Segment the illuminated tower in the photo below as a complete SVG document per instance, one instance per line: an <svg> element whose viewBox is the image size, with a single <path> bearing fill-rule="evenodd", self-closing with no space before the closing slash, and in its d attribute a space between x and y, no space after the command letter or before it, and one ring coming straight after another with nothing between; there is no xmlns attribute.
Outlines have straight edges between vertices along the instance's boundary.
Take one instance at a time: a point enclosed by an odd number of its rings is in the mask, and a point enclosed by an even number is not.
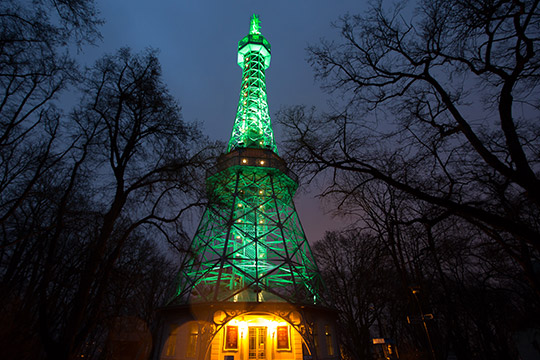
<svg viewBox="0 0 540 360"><path fill-rule="evenodd" d="M238 43L238 63L242 70L242 80L238 108L227 152L219 157L216 166L207 173L207 190L209 201L191 245L191 253L187 255L181 267L177 292L166 313L175 313L179 320L187 305L193 317L189 325L177 328L169 323L169 338L162 342L162 358L175 357L178 334L183 329L188 348L179 350L187 357L203 359L221 359L225 356L233 356L238 359L300 359L307 355L321 358L321 352L315 352L319 342L325 342L326 357L334 357L333 313L321 305L322 281L294 205L293 196L297 187L297 178L278 155L268 109L265 76L265 70L270 66L271 46L260 32L259 18L253 14L248 35ZM317 319L324 319L325 325L317 331ZM177 333L171 337L175 328Z"/></svg>
<svg viewBox="0 0 540 360"><path fill-rule="evenodd" d="M210 201L197 231L191 248L195 253L183 266L178 296L190 301L257 301L280 300L293 302L316 303L320 290L320 277L303 230L299 221L292 198L297 186L297 177L288 170L284 161L278 156L268 110L265 77L265 70L270 66L270 43L261 35L258 16L252 16L250 33L239 42L238 63L243 71L238 108L227 153L218 159L217 165L210 173L207 179L208 192Z"/></svg>

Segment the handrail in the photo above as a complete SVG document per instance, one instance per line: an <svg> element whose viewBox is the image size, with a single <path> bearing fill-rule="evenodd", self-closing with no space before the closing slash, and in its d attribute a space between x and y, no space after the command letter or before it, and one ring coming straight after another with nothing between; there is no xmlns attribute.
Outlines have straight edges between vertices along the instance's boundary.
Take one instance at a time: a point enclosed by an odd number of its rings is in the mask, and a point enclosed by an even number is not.
<svg viewBox="0 0 540 360"><path fill-rule="evenodd" d="M271 168L279 170L290 178L296 183L298 183L298 176L286 166L286 162L282 159L271 150L254 148L238 148L228 153L222 155L217 159L217 164L207 170L206 174L208 178L225 169L235 166L247 166L265 168Z"/></svg>

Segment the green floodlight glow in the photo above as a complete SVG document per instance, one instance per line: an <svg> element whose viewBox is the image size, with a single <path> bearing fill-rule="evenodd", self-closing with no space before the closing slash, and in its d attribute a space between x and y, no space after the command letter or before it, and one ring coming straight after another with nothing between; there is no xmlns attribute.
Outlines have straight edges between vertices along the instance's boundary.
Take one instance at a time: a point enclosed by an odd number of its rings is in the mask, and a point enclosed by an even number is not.
<svg viewBox="0 0 540 360"><path fill-rule="evenodd" d="M292 179L277 169L255 166L236 165L219 172L208 179L209 190L214 197L205 212L193 241L192 248L195 252L194 256L186 260L181 276L182 282L178 290L178 297L190 302L223 301L286 301L296 303L312 303L317 302L322 285L320 275L292 200L297 185ZM250 157L251 163L257 160ZM238 159L244 158L241 154Z"/></svg>
<svg viewBox="0 0 540 360"><path fill-rule="evenodd" d="M254 16L251 21L251 33L239 43L239 64L244 68L239 107L227 153L219 158L215 167L209 171L207 179L207 190L209 201L191 245L191 250L182 263L175 303L223 301L240 302L284 301L295 303L315 304L321 302L322 280L294 205L293 197L297 187L297 178L278 155L268 114L264 81L264 70L270 62L270 46L260 34L252 34L258 27L258 17Z"/></svg>
<svg viewBox="0 0 540 360"><path fill-rule="evenodd" d="M271 52L271 47L267 40L260 33L260 22L257 15L253 15L251 20L250 33L239 42L238 55L238 63L242 70L242 80L239 100L236 117L228 147L228 151L238 148L254 148L269 149L277 153L277 148L275 142L268 109L265 75L265 70L270 66Z"/></svg>

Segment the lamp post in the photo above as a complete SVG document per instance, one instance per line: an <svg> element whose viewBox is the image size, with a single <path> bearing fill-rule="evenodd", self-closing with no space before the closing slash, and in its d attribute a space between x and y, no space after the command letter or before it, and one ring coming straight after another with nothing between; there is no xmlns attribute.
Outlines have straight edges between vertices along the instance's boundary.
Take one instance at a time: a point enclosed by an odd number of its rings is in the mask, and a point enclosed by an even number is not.
<svg viewBox="0 0 540 360"><path fill-rule="evenodd" d="M420 312L420 318L422 322L428 342L432 359L436 360L435 352L434 351L431 340L429 332L427 327L426 320L433 320L433 314L424 314L419 300L417 295L420 289L420 287L414 286L410 287L410 288L417 304Z"/></svg>

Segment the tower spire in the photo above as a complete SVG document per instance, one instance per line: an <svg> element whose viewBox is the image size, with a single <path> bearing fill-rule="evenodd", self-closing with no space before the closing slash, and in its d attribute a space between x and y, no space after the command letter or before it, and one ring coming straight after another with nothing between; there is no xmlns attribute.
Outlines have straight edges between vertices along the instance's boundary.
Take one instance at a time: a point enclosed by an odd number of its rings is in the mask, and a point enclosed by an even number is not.
<svg viewBox="0 0 540 360"><path fill-rule="evenodd" d="M227 151L231 151L238 148L258 148L271 150L277 154L277 147L275 142L268 109L265 75L265 70L270 66L271 52L271 46L261 33L259 16L254 14L251 19L249 34L240 41L238 47L238 64L242 69L242 80L237 112Z"/></svg>
<svg viewBox="0 0 540 360"><path fill-rule="evenodd" d="M260 20L258 15L257 14L253 14L251 18L250 29L250 30L249 34L251 35L255 34L260 35Z"/></svg>

